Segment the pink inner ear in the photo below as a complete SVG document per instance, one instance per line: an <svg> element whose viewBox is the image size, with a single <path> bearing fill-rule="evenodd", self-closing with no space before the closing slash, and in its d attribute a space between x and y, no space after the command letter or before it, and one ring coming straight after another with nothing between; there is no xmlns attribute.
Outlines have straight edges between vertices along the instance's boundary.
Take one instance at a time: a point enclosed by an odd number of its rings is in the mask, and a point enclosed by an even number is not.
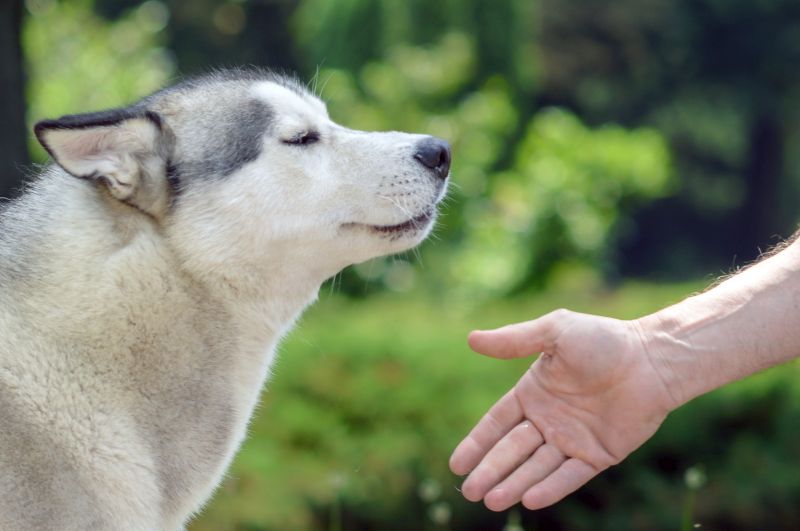
<svg viewBox="0 0 800 531"><path fill-rule="evenodd" d="M144 163L153 159L160 132L158 125L145 118L131 118L115 124L80 128L52 128L36 132L59 166L73 176L98 182L104 185L114 198L148 213L161 212L167 203L167 199L164 176L157 170L150 173L150 165Z"/></svg>
<svg viewBox="0 0 800 531"><path fill-rule="evenodd" d="M127 128L123 126L103 126L84 129L54 129L45 134L45 140L56 162L68 172L77 177L83 177L93 175L114 175L117 180L126 181L128 173L136 170L124 162L132 160L130 155L145 148L144 142L138 138L136 128Z"/></svg>
<svg viewBox="0 0 800 531"><path fill-rule="evenodd" d="M117 146L114 138L118 135L115 127L98 127L89 129L58 129L52 130L45 135L45 140L56 161L69 170L69 166L82 166L88 161L97 159L124 146Z"/></svg>
<svg viewBox="0 0 800 531"><path fill-rule="evenodd" d="M96 157L109 150L109 137L114 136L114 132L109 128L95 128L88 130L71 130L69 134L62 139L55 140L56 142L61 141L61 146L51 146L58 153L65 158L73 160Z"/></svg>
<svg viewBox="0 0 800 531"><path fill-rule="evenodd" d="M109 170L109 165L117 165L122 160L135 153L150 150L154 147L158 132L153 124L143 119L131 119L115 125L90 127L89 128L53 129L45 133L44 140L57 162L68 171L76 175L87 175Z"/></svg>

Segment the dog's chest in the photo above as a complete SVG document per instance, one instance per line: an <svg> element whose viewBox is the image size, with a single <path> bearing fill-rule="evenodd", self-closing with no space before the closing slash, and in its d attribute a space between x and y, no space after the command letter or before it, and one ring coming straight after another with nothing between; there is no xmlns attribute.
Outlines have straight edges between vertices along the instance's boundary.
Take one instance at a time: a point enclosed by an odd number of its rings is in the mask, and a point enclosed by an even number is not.
<svg viewBox="0 0 800 531"><path fill-rule="evenodd" d="M244 436L247 423L262 387L272 346L270 337L250 338L239 322L220 304L213 304L184 290L164 290L161 297L148 296L150 306L146 310L131 300L106 312L104 333L90 338L86 333L74 339L85 345L92 342L91 362L81 361L77 371L69 370L63 374L82 374L88 402L86 415L95 415L100 411L109 411L109 416L129 426L132 437L118 437L113 427L97 423L110 445L120 449L120 459L146 464L156 488L166 528L180 527L188 514L199 509L216 487ZM113 333L108 333L111 322L126 323ZM135 438L137 445L127 444Z"/></svg>
<svg viewBox="0 0 800 531"><path fill-rule="evenodd" d="M146 434L144 439L151 441L153 457L166 512L181 516L198 509L214 490L241 443L267 372L266 360L270 358L268 350L256 354L243 351L240 345L232 341L220 341L216 337L217 348L195 349L192 355L194 361L190 367L165 364L172 376L165 380L158 397L152 397L148 400L137 423Z"/></svg>

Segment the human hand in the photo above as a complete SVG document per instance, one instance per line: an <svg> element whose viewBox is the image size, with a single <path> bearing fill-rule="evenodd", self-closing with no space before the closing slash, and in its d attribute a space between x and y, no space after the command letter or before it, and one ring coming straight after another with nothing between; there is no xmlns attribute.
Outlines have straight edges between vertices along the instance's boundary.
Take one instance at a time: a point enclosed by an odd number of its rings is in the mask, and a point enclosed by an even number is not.
<svg viewBox="0 0 800 531"><path fill-rule="evenodd" d="M601 471L618 463L653 435L669 412L677 406L649 355L638 323L558 310L536 320L507 326L491 331L475 331L469 335L469 344L474 351L493 357L507 359L542 354L513 388L494 405L456 449L450 460L450 470L459 475L469 474L462 487L463 496L472 501L482 500L490 510L502 511L520 501L529 509L539 509L555 503L587 482Z"/></svg>

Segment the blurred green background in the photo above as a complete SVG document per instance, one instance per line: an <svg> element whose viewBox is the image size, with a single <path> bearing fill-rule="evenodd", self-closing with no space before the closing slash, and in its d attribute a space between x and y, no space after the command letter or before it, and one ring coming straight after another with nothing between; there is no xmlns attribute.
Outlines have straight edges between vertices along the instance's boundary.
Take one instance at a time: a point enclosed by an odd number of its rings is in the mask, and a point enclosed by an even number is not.
<svg viewBox="0 0 800 531"><path fill-rule="evenodd" d="M529 319L561 306L630 319L674 302L748 261L793 232L800 215L800 3L795 0L174 0L7 0L0 10L0 196L12 197L46 157L30 135L30 124L42 118L127 104L174 80L215 67L252 64L296 72L328 102L333 119L353 128L405 130L440 135L454 145L453 185L434 236L415 252L354 266L332 280L286 342L246 442L219 492L189 530L528 530L715 529L800 529L800 368L793 363L702 397L670 416L660 432L630 458L555 507L534 513L518 509L496 514L463 500L446 465L450 451L492 402L513 384L530 361L498 362L469 353L464 337L470 329Z"/></svg>

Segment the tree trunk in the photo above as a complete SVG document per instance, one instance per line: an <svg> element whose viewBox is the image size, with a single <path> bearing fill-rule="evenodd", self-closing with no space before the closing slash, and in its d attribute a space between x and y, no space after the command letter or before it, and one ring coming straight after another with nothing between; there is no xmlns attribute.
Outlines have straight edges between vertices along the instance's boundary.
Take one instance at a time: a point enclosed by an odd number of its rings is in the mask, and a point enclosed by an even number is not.
<svg viewBox="0 0 800 531"><path fill-rule="evenodd" d="M27 133L25 121L24 80L21 42L22 0L7 0L0 3L0 197L11 197L17 193L21 185L23 174L22 167L28 163Z"/></svg>
<svg viewBox="0 0 800 531"><path fill-rule="evenodd" d="M740 258L753 258L775 244L789 234L781 234L782 227L780 222L778 197L784 162L784 140L783 127L779 116L772 109L762 109L752 122L749 135L750 154L744 170L745 186L745 199L740 218L738 239Z"/></svg>
<svg viewBox="0 0 800 531"><path fill-rule="evenodd" d="M210 67L241 66L251 65L268 67L280 70L294 71L298 65L294 52L290 20L299 0L276 0L253 2L222 3L217 0L174 0L169 3L172 15L169 21L169 48L175 53L179 71L184 74L206 73ZM215 25L215 20L220 10L227 7L242 12L244 25L232 34L221 33Z"/></svg>

